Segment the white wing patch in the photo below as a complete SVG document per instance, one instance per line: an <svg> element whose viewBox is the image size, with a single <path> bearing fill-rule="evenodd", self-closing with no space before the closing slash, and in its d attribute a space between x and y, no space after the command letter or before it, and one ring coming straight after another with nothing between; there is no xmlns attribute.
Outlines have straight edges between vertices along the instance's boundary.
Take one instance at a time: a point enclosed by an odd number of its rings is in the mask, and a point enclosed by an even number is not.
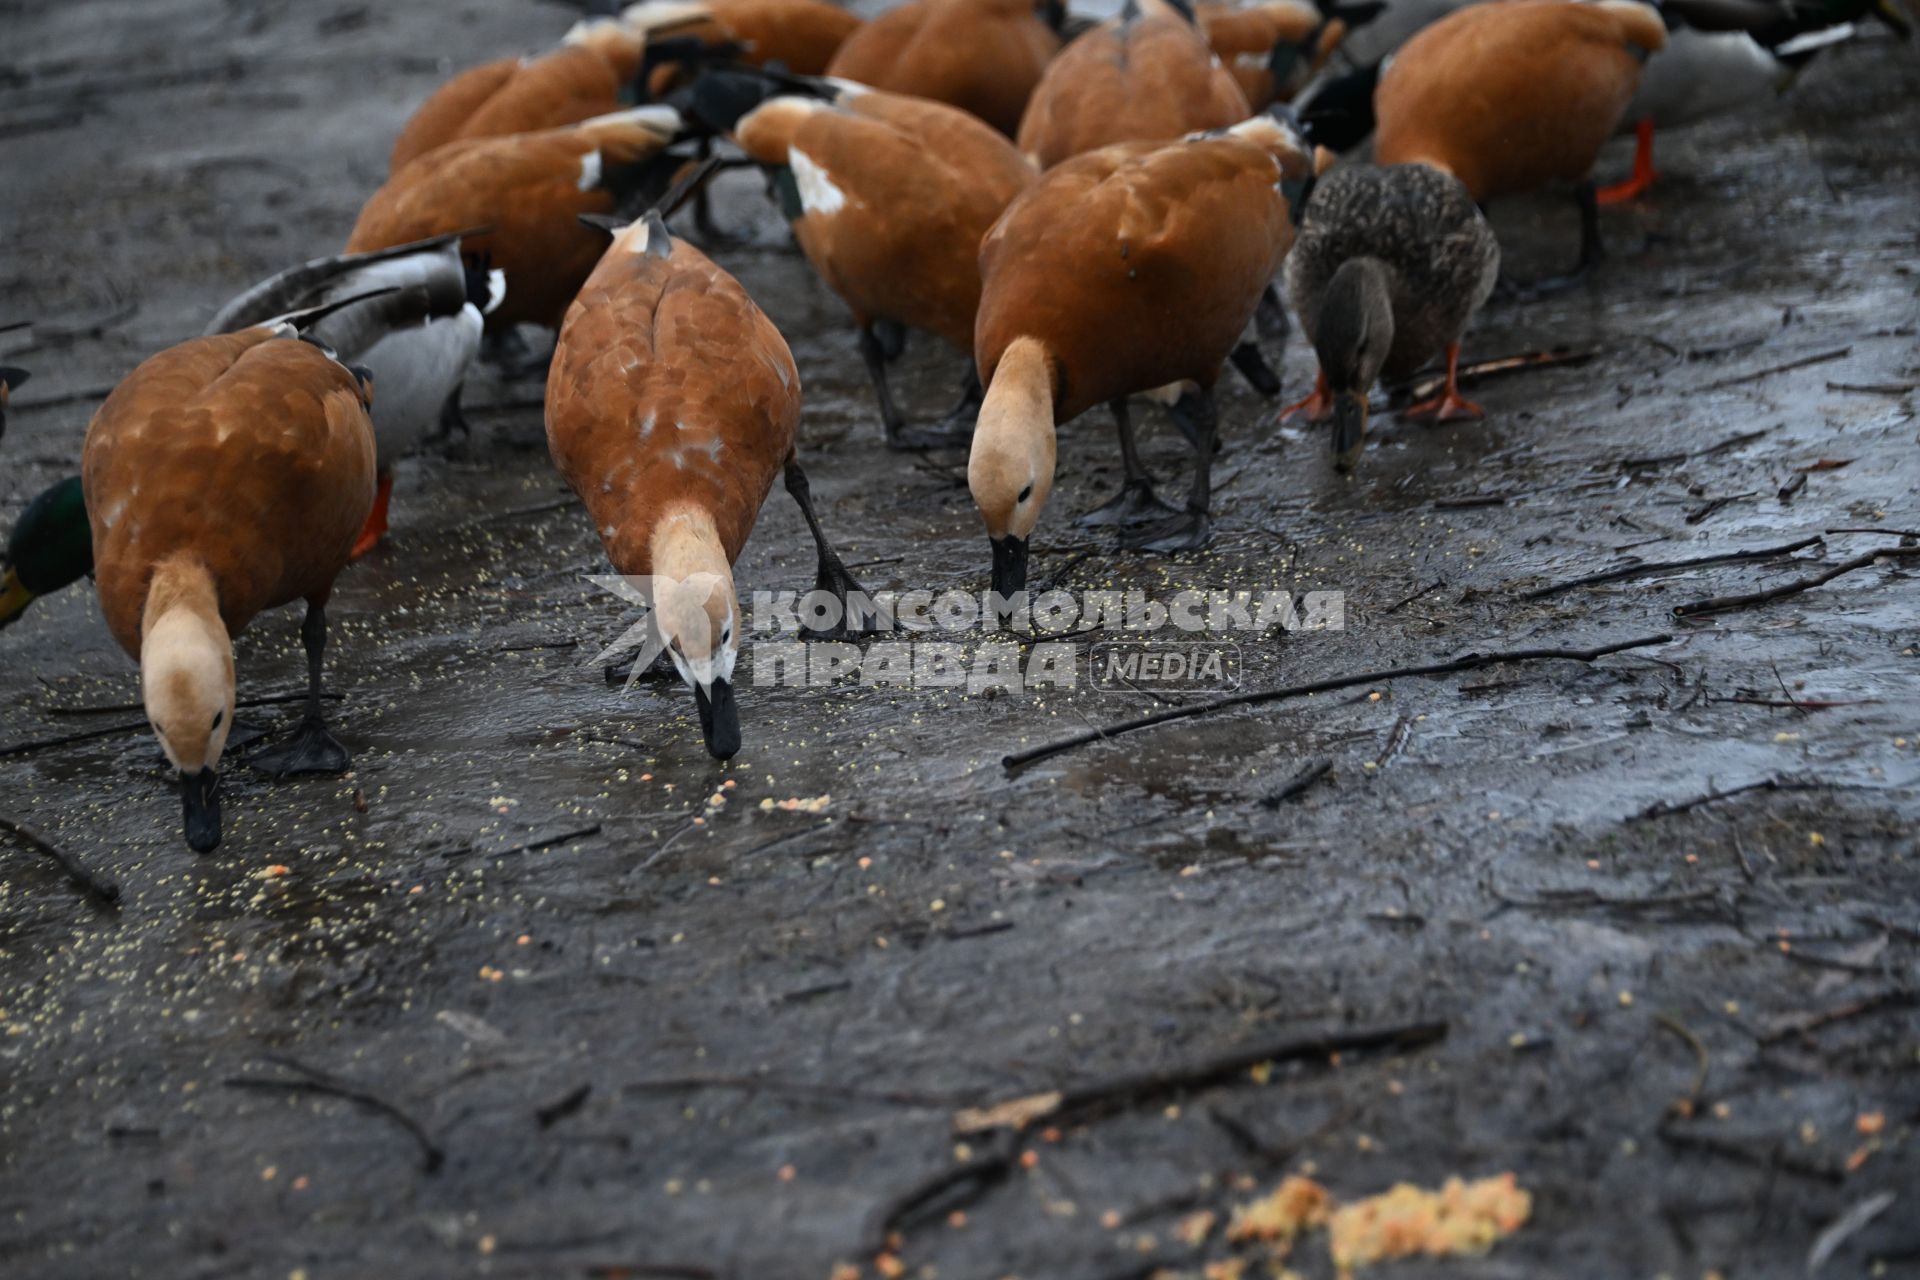
<svg viewBox="0 0 1920 1280"><path fill-rule="evenodd" d="M582 191L592 190L599 184L602 174L602 160L599 150L596 149L587 153L581 157L581 175L578 182L578 189Z"/></svg>
<svg viewBox="0 0 1920 1280"><path fill-rule="evenodd" d="M847 201L844 192L834 184L826 171L798 148L789 148L789 163L793 172L804 212L832 215L844 207Z"/></svg>

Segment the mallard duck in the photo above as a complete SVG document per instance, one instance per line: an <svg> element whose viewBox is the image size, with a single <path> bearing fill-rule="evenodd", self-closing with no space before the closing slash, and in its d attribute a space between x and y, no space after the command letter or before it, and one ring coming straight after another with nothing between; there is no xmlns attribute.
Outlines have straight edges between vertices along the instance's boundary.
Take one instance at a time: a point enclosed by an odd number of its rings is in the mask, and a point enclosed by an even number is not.
<svg viewBox="0 0 1920 1280"><path fill-rule="evenodd" d="M1615 130L1638 86L1643 59L1665 46L1666 33L1657 10L1633 0L1506 0L1464 8L1428 26L1401 48L1381 74L1374 101L1377 118L1374 159L1383 166L1420 162L1455 175L1478 203L1554 181L1574 181L1582 218L1582 272L1602 257L1592 171L1600 149Z"/></svg>
<svg viewBox="0 0 1920 1280"><path fill-rule="evenodd" d="M1007 136L1015 135L1028 100L1046 68L1061 46L1058 28L1065 10L1056 0L910 0L857 29L842 45L827 70L827 75L895 93L931 99L968 111Z"/></svg>
<svg viewBox="0 0 1920 1280"><path fill-rule="evenodd" d="M1120 15L1078 36L1048 66L1029 101L1017 134L1018 148L1044 170L1078 154L1119 141L1170 141L1195 131L1226 127L1251 115L1245 95L1198 30L1184 0L1128 0Z"/></svg>
<svg viewBox="0 0 1920 1280"><path fill-rule="evenodd" d="M210 852L221 840L218 770L234 714L235 680L231 639L263 610L299 600L307 604L301 633L310 666L306 717L287 747L254 757L251 763L270 772L345 771L350 757L324 726L320 670L326 638L325 605L374 500L376 444L367 410L369 379L349 369L290 322L188 341L147 359L120 383L89 423L81 468L102 610L112 635L140 665L143 704L182 789L186 841L196 852Z"/></svg>
<svg viewBox="0 0 1920 1280"><path fill-rule="evenodd" d="M344 249L347 254L367 253L460 233L463 252L502 271L506 287L504 300L488 317L488 328L503 330L522 322L557 328L569 304L599 258L605 236L578 221L579 214L611 214L619 202L655 182L663 188L679 160L659 154L680 133L680 115L669 106L655 105L625 110L567 127L504 137L460 140L435 149L395 174L365 203Z"/></svg>
<svg viewBox="0 0 1920 1280"><path fill-rule="evenodd" d="M480 347L485 315L497 308L504 293L503 273L465 264L459 234L450 234L385 250L315 259L261 282L224 305L206 327L209 335L272 323L288 313L327 310L308 330L346 361L368 368L378 391L372 410L378 457L378 491L372 512L353 553L356 559L373 548L386 531L394 463L422 441L436 422L457 423L460 386Z"/></svg>
<svg viewBox="0 0 1920 1280"><path fill-rule="evenodd" d="M1216 437L1211 388L1294 240L1290 200L1298 200L1311 176L1311 157L1288 119L1263 114L1222 130L1167 143L1125 143L1083 154L1052 169L1012 203L981 245L983 292L976 329L976 356L985 394L972 444L967 479L992 544L992 589L1007 598L1024 586L1029 540L1053 487L1056 425L1102 403L1114 411L1127 476L1122 496L1102 510L1116 519L1143 521L1170 509L1156 499L1134 447L1126 396L1189 382L1184 412L1192 427L1196 467L1186 510L1125 538L1128 545L1149 551L1193 548L1209 540L1210 471Z"/></svg>
<svg viewBox="0 0 1920 1280"><path fill-rule="evenodd" d="M1600 205L1624 203L1645 195L1657 178L1652 156L1656 130L1670 131L1784 92L1819 52L1852 38L1857 31L1852 19L1864 16L1871 7L1862 2L1817 5L1789 12L1743 0L1671 0L1661 8L1669 27L1667 46L1647 60L1638 89L1623 116L1622 127L1634 131L1636 146L1631 176L1596 192ZM1904 34L1907 26L1896 13L1888 20Z"/></svg>
<svg viewBox="0 0 1920 1280"><path fill-rule="evenodd" d="M1447 363L1446 387L1440 396L1402 411L1405 416L1439 421L1482 416L1481 408L1459 397L1456 378L1461 333L1497 283L1500 253L1494 235L1466 188L1449 174L1420 163L1381 168L1349 167L1320 180L1305 206L1302 223L1284 272L1295 310L1320 362L1314 394L1282 415L1304 412L1317 421L1331 415L1336 466L1350 470L1362 447L1370 389L1381 375L1404 378L1444 350Z"/></svg>
<svg viewBox="0 0 1920 1280"><path fill-rule="evenodd" d="M502 136L556 128L608 114L635 103L646 43L645 34L615 19L577 23L559 47L535 57L499 59L464 71L436 90L410 117L389 154L389 173L398 173L408 162L451 141Z"/></svg>
<svg viewBox="0 0 1920 1280"><path fill-rule="evenodd" d="M0 567L0 629L16 621L33 600L67 586L93 571L91 535L79 476L61 480L34 498L15 521Z"/></svg>
<svg viewBox="0 0 1920 1280"><path fill-rule="evenodd" d="M980 292L979 241L1014 197L1038 174L1002 134L958 107L839 82L802 80L750 72L709 72L696 83L692 109L714 128L729 132L749 157L775 170L796 238L820 276L851 308L889 443L896 447L925 447L965 439L980 392L970 362L963 401L943 427L930 432L906 428L893 402L876 325L884 321L930 331L970 358Z"/></svg>
<svg viewBox="0 0 1920 1280"><path fill-rule="evenodd" d="M741 736L732 680L743 629L732 571L776 476L781 474L808 521L819 556L820 586L845 598L856 585L822 533L794 447L802 400L798 373L784 338L734 278L697 250L672 236L657 209L618 232L565 318L547 386L546 413L549 446L559 469L588 510L616 573L652 579L653 626L681 678L693 689L708 751L722 761L739 752Z"/></svg>

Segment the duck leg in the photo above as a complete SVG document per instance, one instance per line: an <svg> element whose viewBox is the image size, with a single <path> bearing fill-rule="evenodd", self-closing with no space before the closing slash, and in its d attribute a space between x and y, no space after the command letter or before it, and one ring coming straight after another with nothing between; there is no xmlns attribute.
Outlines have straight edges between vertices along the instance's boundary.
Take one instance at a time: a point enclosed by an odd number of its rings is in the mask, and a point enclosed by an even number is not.
<svg viewBox="0 0 1920 1280"><path fill-rule="evenodd" d="M1266 361L1260 347L1249 340L1236 346L1229 358L1236 369L1260 395L1270 398L1278 395L1282 388L1281 380Z"/></svg>
<svg viewBox="0 0 1920 1280"><path fill-rule="evenodd" d="M1152 478L1139 457L1127 400L1122 396L1108 403L1115 420L1125 473L1121 492L1113 499L1079 517L1076 523L1083 526L1122 525L1138 524L1176 513L1177 509L1161 500L1154 492Z"/></svg>
<svg viewBox="0 0 1920 1280"><path fill-rule="evenodd" d="M1599 205L1611 205L1630 202L1645 194L1654 184L1658 176L1653 163L1654 122L1650 117L1636 123L1636 147L1632 173L1628 179L1598 189L1595 198Z"/></svg>
<svg viewBox="0 0 1920 1280"><path fill-rule="evenodd" d="M1572 272L1529 284L1518 284L1508 288L1505 281L1501 281L1501 289L1517 301L1530 301L1581 283L1605 257L1605 250L1600 237L1596 188L1590 177L1576 185L1574 194L1581 216L1581 248L1579 260Z"/></svg>
<svg viewBox="0 0 1920 1280"><path fill-rule="evenodd" d="M1429 420L1435 424L1456 420L1477 420L1485 417L1484 411L1478 404L1462 398L1458 393L1457 376L1460 344L1456 341L1449 344L1447 350L1447 370L1444 388L1440 394L1428 400L1411 405L1401 411L1401 417L1411 420Z"/></svg>
<svg viewBox="0 0 1920 1280"><path fill-rule="evenodd" d="M327 731L322 713L322 665L326 639L324 601L310 599L301 632L309 669L309 689L305 715L285 747L256 754L248 762L255 768L278 777L299 773L342 773L351 766L348 751Z"/></svg>
<svg viewBox="0 0 1920 1280"><path fill-rule="evenodd" d="M868 324L860 327L858 339L859 348L874 388L887 441L893 447L904 426L894 402L887 378L885 352L874 325Z"/></svg>
<svg viewBox="0 0 1920 1280"><path fill-rule="evenodd" d="M1284 344L1290 334L1290 321L1277 288L1270 282L1261 295L1255 314L1256 331L1260 338Z"/></svg>
<svg viewBox="0 0 1920 1280"><path fill-rule="evenodd" d="M970 363L959 401L941 420L930 427L901 426L888 441L892 448L904 450L919 450L946 447L964 447L969 443L983 398L983 392L976 369Z"/></svg>
<svg viewBox="0 0 1920 1280"><path fill-rule="evenodd" d="M1153 552L1168 552L1198 549L1207 545L1211 538L1210 514L1211 474L1217 431L1217 414L1210 389L1200 389L1183 396L1180 408L1196 426L1194 474L1186 512L1165 521L1122 534L1121 545L1126 549Z"/></svg>
<svg viewBox="0 0 1920 1280"><path fill-rule="evenodd" d="M375 502L349 556L349 560L357 560L372 551L379 543L388 531L388 513L390 496L393 484L393 477L391 471L379 473Z"/></svg>
<svg viewBox="0 0 1920 1280"><path fill-rule="evenodd" d="M472 433L471 425L465 418L461 402L464 383L455 386L441 407L436 438L440 441L449 441L455 433L470 440Z"/></svg>
<svg viewBox="0 0 1920 1280"><path fill-rule="evenodd" d="M870 603L870 594L854 578L828 540L819 521L812 501L809 482L797 459L790 455L784 470L785 487L799 507L815 542L818 559L815 590L831 592L841 603L841 620L837 626L820 632L804 632L810 639L838 639L890 629Z"/></svg>
<svg viewBox="0 0 1920 1280"><path fill-rule="evenodd" d="M1282 409L1278 418L1279 422L1284 423L1298 416L1304 416L1307 421L1314 423L1322 422L1331 415L1333 407L1332 395L1324 370L1320 369L1316 374L1315 387L1309 396Z"/></svg>

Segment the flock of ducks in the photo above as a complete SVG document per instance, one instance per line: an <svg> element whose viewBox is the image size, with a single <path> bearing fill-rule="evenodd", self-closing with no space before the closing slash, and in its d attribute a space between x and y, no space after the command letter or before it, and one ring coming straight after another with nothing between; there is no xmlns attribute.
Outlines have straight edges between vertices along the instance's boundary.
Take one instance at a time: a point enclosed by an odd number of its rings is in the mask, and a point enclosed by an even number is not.
<svg viewBox="0 0 1920 1280"><path fill-rule="evenodd" d="M1356 465L1374 385L1445 359L1445 389L1404 414L1442 421L1482 416L1456 386L1461 337L1499 278L1500 249L1481 207L1501 195L1571 181L1583 209L1582 271L1600 261L1597 205L1645 193L1654 131L1752 100L1872 11L1869 0L1428 0L1264 0L1249 7L1136 0L1102 23L1071 17L1056 0L911 0L868 23L822 0L650 0L576 25L552 51L473 67L444 84L411 116L340 254L293 267L232 299L198 336L147 359L115 389L89 424L79 478L61 481L22 512L8 544L0 623L91 570L111 634L140 665L144 707L182 789L186 842L203 853L220 842L218 771L236 703L232 638L260 611L304 601L310 702L291 741L250 761L274 773L345 770L349 759L320 716L326 604L339 573L384 535L394 462L435 431L460 427L459 387L476 358L545 373L548 444L619 573L664 580L654 608L667 655L694 692L708 749L723 760L741 747L732 680L743 629L731 570L777 477L801 507L818 547L819 585L845 598L856 585L823 533L796 450L802 375L779 331L735 278L666 222L685 201L710 247L720 245L701 184L721 167L757 167L816 274L850 309L890 447L966 446L968 484L991 543L991 588L1007 597L1024 588L1030 540L1051 496L1058 424L1105 405L1118 431L1123 490L1083 520L1120 526L1125 547L1168 552L1207 544L1218 380L1230 363L1268 396L1280 389L1256 341L1286 332L1283 286L1320 366L1313 394L1284 412L1329 425L1336 465ZM886 380L907 328L930 332L970 359L958 407L940 423L905 423ZM1193 447L1193 481L1182 503L1160 498L1134 444L1137 397L1164 404ZM1591 171L1608 137L1639 133L1634 174L1602 191ZM522 324L556 332L551 359L515 347ZM1333 164L1371 135L1373 164ZM0 368L0 415L24 372Z"/></svg>

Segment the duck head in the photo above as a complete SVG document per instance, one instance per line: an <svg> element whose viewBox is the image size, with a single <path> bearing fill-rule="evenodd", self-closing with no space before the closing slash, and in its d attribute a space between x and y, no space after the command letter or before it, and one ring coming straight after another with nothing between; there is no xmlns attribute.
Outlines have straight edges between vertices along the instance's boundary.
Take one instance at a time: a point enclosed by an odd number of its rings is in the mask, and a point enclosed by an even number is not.
<svg viewBox="0 0 1920 1280"><path fill-rule="evenodd" d="M1378 378L1395 338L1389 283L1384 265L1377 259L1363 257L1348 260L1338 268L1328 286L1322 302L1314 346L1333 401L1332 442L1336 468L1345 472L1353 467L1362 449L1368 414L1368 393Z"/></svg>
<svg viewBox="0 0 1920 1280"><path fill-rule="evenodd" d="M742 741L733 681L742 627L730 562L709 513L691 508L667 517L656 531L653 547L655 625L676 670L693 691L707 748L714 758L727 761L739 752Z"/></svg>
<svg viewBox="0 0 1920 1280"><path fill-rule="evenodd" d="M19 618L33 599L65 587L90 572L93 568L91 531L79 476L60 481L32 500L16 522L7 542L4 559L0 559L0 630Z"/></svg>
<svg viewBox="0 0 1920 1280"><path fill-rule="evenodd" d="M221 841L221 816L217 790L219 762L232 725L235 696L234 664L228 630L220 615L213 580L203 563L177 556L156 566L149 589L142 624L140 658L142 699L148 718L181 787L185 839L197 853L211 853Z"/></svg>
<svg viewBox="0 0 1920 1280"><path fill-rule="evenodd" d="M1008 600L1025 588L1029 540L1053 487L1056 453L1053 364L1044 347L1034 338L1020 338L1006 349L994 370L983 399L971 445L968 467L968 484L986 528L992 549L991 591Z"/></svg>

